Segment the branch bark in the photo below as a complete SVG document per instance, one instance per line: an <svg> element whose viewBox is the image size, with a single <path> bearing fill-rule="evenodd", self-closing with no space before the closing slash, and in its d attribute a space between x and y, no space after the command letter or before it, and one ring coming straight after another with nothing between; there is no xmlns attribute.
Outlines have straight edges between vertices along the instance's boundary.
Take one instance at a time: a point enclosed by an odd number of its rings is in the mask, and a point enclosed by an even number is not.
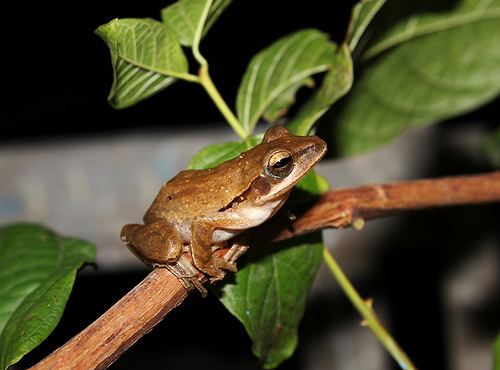
<svg viewBox="0 0 500 370"><path fill-rule="evenodd" d="M345 227L351 225L358 227L366 220L381 217L401 211L444 206L500 202L500 171L486 174L411 181L380 185L368 185L359 187L331 190L318 199L315 203L298 216L288 229L276 224L276 220L263 226L265 231L258 234L267 236L261 241L268 242L280 240L326 228ZM36 365L31 369L104 369L120 356L124 351L155 326L168 313L183 302L189 293L176 277L167 270L156 268L144 280L92 324Z"/></svg>
<svg viewBox="0 0 500 370"><path fill-rule="evenodd" d="M496 202L500 201L500 171L483 174L448 177L437 179L427 179L375 185L367 185L358 187L333 189L323 195L294 222L291 229L281 231L274 237L273 241L285 239L315 231L320 229L346 227L350 225L356 226L356 222L360 220L359 227L366 220L387 216L398 212L428 208L461 205L469 205Z"/></svg>
<svg viewBox="0 0 500 370"><path fill-rule="evenodd" d="M106 312L89 326L65 344L36 365L31 369L104 369L114 362L119 356L163 319L171 310L181 304L187 296L188 292L177 278L166 269L156 268L144 280L122 298Z"/></svg>

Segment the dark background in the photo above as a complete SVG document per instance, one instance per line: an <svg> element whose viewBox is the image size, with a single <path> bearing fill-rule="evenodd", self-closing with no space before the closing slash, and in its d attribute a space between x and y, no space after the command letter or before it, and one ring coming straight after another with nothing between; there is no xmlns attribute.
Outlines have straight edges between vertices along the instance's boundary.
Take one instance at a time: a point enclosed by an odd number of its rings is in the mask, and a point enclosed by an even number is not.
<svg viewBox="0 0 500 370"><path fill-rule="evenodd" d="M198 124L221 121L221 116L199 85L179 82L155 96L133 107L116 112L105 102L112 80L112 69L107 45L93 33L97 27L115 18L146 17L160 18L160 9L171 2L161 1L90 1L62 5L51 2L35 2L19 4L17 24L14 28L14 46L12 71L14 75L14 109L6 124L2 139L17 139L51 137L55 135L87 133L143 127L162 127L187 123ZM255 53L280 37L300 28L315 27L331 34L334 39L340 40L344 35L352 1L332 2L330 6L319 0L309 0L306 7L302 5L290 6L289 1L243 1L239 0L228 7L202 43L201 50L209 61L213 79L228 102L232 107L239 83L249 60Z"/></svg>
<svg viewBox="0 0 500 370"><path fill-rule="evenodd" d="M14 104L7 106L7 119L2 119L1 143L20 142L134 130L184 126L190 124L199 126L221 121L220 115L202 89L196 85L180 82L136 106L120 111L113 110L105 101L113 78L108 48L93 32L98 26L118 17L153 17L159 19L161 8L168 3L160 1L89 1L56 4L49 2L18 3L12 15L9 40L13 40L9 72L13 76ZM394 333L402 345L423 369L447 369L445 346L441 324L442 314L439 298L439 282L444 268L442 262L461 257L467 250L471 212L478 212L483 222L477 233L493 231L499 207L486 206L482 208L429 211L401 218L401 235L393 234L391 240L384 241L387 251L375 264L393 268L381 268L378 275L369 281L355 282L361 290L375 295L383 290L392 313ZM317 0L292 5L289 1L240 1L231 5L221 17L202 43L202 51L211 64L211 74L222 94L231 105L242 75L251 56L278 38L300 28L315 27L330 33L335 40L342 40L353 1L328 2ZM165 368L234 369L257 368L257 362L249 350L250 343L242 327L212 296L204 300L194 295L121 358L112 368L156 368L158 358L164 357ZM45 343L21 361L19 368L24 368L35 363L89 324L144 277L144 272L107 275L84 275L78 278L61 324ZM330 325L335 326L356 315L348 303L340 297L320 297L310 303L301 330L301 341L307 342L309 336L316 335ZM497 100L462 119L479 119L490 127L499 110ZM454 172L448 168L457 158L450 159L445 152L430 174ZM483 326L487 331L498 306L497 302L477 315L485 320ZM489 170L486 166L465 161L466 165L455 169L459 172ZM449 234L442 236L443 219L450 219L456 240L449 240ZM297 354L282 367L288 369L300 369L301 346ZM185 357L186 362L173 364L162 354L171 352ZM434 247L444 246L459 246L452 254L446 247L436 254ZM406 285L403 290L398 279L403 275L416 277L404 280ZM403 244L408 245L404 255L397 249ZM404 235L421 235L409 242ZM407 306L408 301L420 303L412 309ZM421 269L426 267L425 280L417 278L424 276ZM411 320L414 313L420 321ZM428 331L429 326L434 328L431 336ZM423 235L418 230L430 230Z"/></svg>

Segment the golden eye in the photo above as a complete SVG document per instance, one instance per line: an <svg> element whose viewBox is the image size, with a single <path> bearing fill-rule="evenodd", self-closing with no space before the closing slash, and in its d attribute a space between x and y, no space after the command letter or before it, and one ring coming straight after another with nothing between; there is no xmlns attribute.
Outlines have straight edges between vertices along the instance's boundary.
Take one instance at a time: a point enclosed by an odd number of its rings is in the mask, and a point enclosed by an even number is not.
<svg viewBox="0 0 500 370"><path fill-rule="evenodd" d="M290 174L294 166L292 156L290 152L284 150L280 150L272 154L268 162L267 167L267 171L274 177L283 178Z"/></svg>

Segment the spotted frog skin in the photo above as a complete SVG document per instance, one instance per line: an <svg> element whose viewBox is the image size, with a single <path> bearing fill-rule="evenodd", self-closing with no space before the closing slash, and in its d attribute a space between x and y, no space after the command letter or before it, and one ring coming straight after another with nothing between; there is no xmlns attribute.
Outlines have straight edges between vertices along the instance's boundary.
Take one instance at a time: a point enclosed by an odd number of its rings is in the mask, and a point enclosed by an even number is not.
<svg viewBox="0 0 500 370"><path fill-rule="evenodd" d="M315 136L294 136L283 126L274 126L266 131L262 143L232 159L210 169L182 171L163 186L144 216L144 224L130 224L123 227L121 237L128 247L145 263L154 266L168 266L177 262L183 251L187 250L196 269L204 273L213 281L224 278L224 270L236 271L234 264L213 254L214 246L221 245L245 230L259 225L274 215L287 199L292 188L322 157L326 151L326 142Z"/></svg>

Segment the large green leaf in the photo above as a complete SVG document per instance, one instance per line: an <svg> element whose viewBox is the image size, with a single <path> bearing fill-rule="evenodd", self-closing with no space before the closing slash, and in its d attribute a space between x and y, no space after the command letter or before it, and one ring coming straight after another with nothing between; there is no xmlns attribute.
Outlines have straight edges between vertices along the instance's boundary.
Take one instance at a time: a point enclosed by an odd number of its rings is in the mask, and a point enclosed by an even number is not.
<svg viewBox="0 0 500 370"><path fill-rule="evenodd" d="M233 0L178 0L178 1L166 7L162 11L162 20L167 25L175 32L180 43L185 46L192 46L197 28L202 26L202 37L206 34L210 28L224 10ZM201 25L202 17L205 8L208 8L208 14L204 25Z"/></svg>
<svg viewBox="0 0 500 370"><path fill-rule="evenodd" d="M349 47L344 43L335 53L332 57L331 62L331 66L323 80L321 86L300 108L295 116L291 119L287 125L293 133L300 135L305 135L309 134L314 124L331 106L334 103L348 92L352 86L353 76L353 67Z"/></svg>
<svg viewBox="0 0 500 370"><path fill-rule="evenodd" d="M108 99L115 108L124 108L132 105L162 90L171 84L178 78L188 78L188 63L174 32L168 26L152 19L116 19L100 27L95 31L102 39L106 41L110 49L114 73L113 84Z"/></svg>
<svg viewBox="0 0 500 370"><path fill-rule="evenodd" d="M42 226L31 224L16 224L0 228L0 369L4 369L14 363L44 340L56 326L62 314L73 285L77 269L81 267L84 262L95 262L95 247L89 243L77 239L60 236Z"/></svg>
<svg viewBox="0 0 500 370"><path fill-rule="evenodd" d="M236 104L237 108L237 115L246 133L251 134L258 120L263 116L277 118L277 112L286 113L287 105L293 103L292 95L302 86L311 85L311 76L318 73L327 71L331 65L336 45L329 41L327 35L317 30L308 29L296 32L279 40L260 52L251 60L242 80L238 91ZM275 103L278 98L280 103Z"/></svg>
<svg viewBox="0 0 500 370"><path fill-rule="evenodd" d="M375 15L380 9L384 4L386 0L362 0L352 8L353 9L349 26L346 39L346 42L351 52L354 51L363 34L366 30L371 21Z"/></svg>
<svg viewBox="0 0 500 370"><path fill-rule="evenodd" d="M313 280L321 263L322 255L321 235L314 234L292 240L274 244L270 246L250 249L245 259L245 264L236 274L234 283L227 284L223 287L221 300L228 310L241 321L253 342L252 349L254 353L261 361L265 368L274 368L292 355L298 343L298 326L303 315L308 294Z"/></svg>
<svg viewBox="0 0 500 370"><path fill-rule="evenodd" d="M356 82L341 106L333 112L332 119L337 125L332 136L341 154L351 154L371 148L386 142L412 127L433 123L473 109L497 96L500 90L500 49L497 44L500 39L500 0L463 0L439 2L429 0L414 2L404 2L391 0L383 7L374 20L374 30L378 30L370 41L361 56Z"/></svg>

